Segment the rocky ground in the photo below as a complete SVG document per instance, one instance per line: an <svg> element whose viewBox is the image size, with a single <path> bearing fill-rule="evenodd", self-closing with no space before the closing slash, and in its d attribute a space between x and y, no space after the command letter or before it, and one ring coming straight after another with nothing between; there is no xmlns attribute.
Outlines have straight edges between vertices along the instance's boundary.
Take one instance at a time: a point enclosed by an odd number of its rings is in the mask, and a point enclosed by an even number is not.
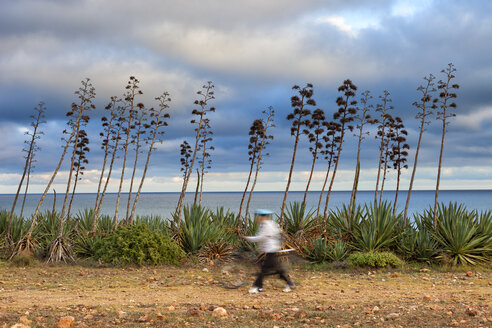
<svg viewBox="0 0 492 328"><path fill-rule="evenodd" d="M112 268L81 266L50 266L39 264L27 267L19 267L0 262L0 327L184 327L432 327L492 327L492 274L491 270L444 272L419 268L394 271L382 270L376 271L345 269L318 269L302 266L294 267L290 274L299 286L293 293L282 293L282 282L272 278L266 280L264 293L259 295L248 294L255 268L250 265L235 267L225 264L198 264L175 267ZM234 284L238 279L248 283L237 289L223 288Z"/></svg>

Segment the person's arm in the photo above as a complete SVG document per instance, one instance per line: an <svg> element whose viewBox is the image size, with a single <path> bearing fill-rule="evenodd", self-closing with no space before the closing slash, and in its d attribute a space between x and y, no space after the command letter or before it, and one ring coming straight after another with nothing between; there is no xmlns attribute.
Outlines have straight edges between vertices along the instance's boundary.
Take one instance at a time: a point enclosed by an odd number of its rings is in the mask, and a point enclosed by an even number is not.
<svg viewBox="0 0 492 328"><path fill-rule="evenodd" d="M263 224L261 225L257 235L255 236L243 236L243 238L249 241L254 242L260 242L267 238L267 234L265 234L265 228Z"/></svg>

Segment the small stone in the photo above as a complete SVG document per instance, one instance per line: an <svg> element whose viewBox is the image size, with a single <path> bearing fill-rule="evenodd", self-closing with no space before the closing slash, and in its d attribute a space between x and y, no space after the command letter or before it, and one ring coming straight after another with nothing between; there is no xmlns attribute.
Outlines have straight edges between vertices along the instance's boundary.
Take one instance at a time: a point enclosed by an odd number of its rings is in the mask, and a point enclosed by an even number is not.
<svg viewBox="0 0 492 328"><path fill-rule="evenodd" d="M213 310L212 315L215 316L223 317L227 316L227 311L222 307L218 307Z"/></svg>
<svg viewBox="0 0 492 328"><path fill-rule="evenodd" d="M248 305L244 305L243 308L244 309L246 310L250 308Z"/></svg>
<svg viewBox="0 0 492 328"><path fill-rule="evenodd" d="M380 308L378 306L374 306L372 310L373 313L376 312L380 311Z"/></svg>
<svg viewBox="0 0 492 328"><path fill-rule="evenodd" d="M467 271L466 274L466 276L471 277L473 277L473 272L471 271Z"/></svg>
<svg viewBox="0 0 492 328"><path fill-rule="evenodd" d="M73 325L75 321L75 318L72 316L64 316L66 317L61 317L58 322L56 328L71 328Z"/></svg>
<svg viewBox="0 0 492 328"><path fill-rule="evenodd" d="M454 319L453 319L450 324L450 325L454 327L458 327L459 325L458 321L457 321Z"/></svg>
<svg viewBox="0 0 492 328"><path fill-rule="evenodd" d="M251 307L254 309L260 309L260 306L256 304L255 304Z"/></svg>
<svg viewBox="0 0 492 328"><path fill-rule="evenodd" d="M123 311L119 311L119 318L122 318L127 316L127 313Z"/></svg>
<svg viewBox="0 0 492 328"><path fill-rule="evenodd" d="M189 310L188 308L187 314L191 316L196 316L200 315L200 310L196 308L190 308Z"/></svg>
<svg viewBox="0 0 492 328"><path fill-rule="evenodd" d="M478 310L474 308L468 307L465 311L465 313L469 315L470 316L476 316L480 313L479 312Z"/></svg>
<svg viewBox="0 0 492 328"><path fill-rule="evenodd" d="M159 312L159 313L156 314L157 318L160 320L165 320L166 318L163 314Z"/></svg>
<svg viewBox="0 0 492 328"><path fill-rule="evenodd" d="M451 311L449 311L445 313L449 316L452 316L453 314L453 312Z"/></svg>
<svg viewBox="0 0 492 328"><path fill-rule="evenodd" d="M391 313L385 316L386 320L393 320L399 317L401 315L398 313Z"/></svg>
<svg viewBox="0 0 492 328"><path fill-rule="evenodd" d="M391 277L394 278L400 277L400 274L396 272L395 272L393 273L392 273Z"/></svg>
<svg viewBox="0 0 492 328"><path fill-rule="evenodd" d="M307 313L305 311L301 310L299 311L297 311L295 315L296 318L301 319L305 318L307 315Z"/></svg>
<svg viewBox="0 0 492 328"><path fill-rule="evenodd" d="M171 312L174 311L175 311L175 307L171 305L167 307L167 310Z"/></svg>
<svg viewBox="0 0 492 328"><path fill-rule="evenodd" d="M139 323L140 322L145 322L149 321L149 319L147 315L145 315L138 318Z"/></svg>
<svg viewBox="0 0 492 328"><path fill-rule="evenodd" d="M30 326L22 324L23 323L18 323L14 325L9 328L30 328ZM7 327L5 324L3 327Z"/></svg>
<svg viewBox="0 0 492 328"><path fill-rule="evenodd" d="M202 271L204 272L208 272L210 271L206 268L203 268Z"/></svg>
<svg viewBox="0 0 492 328"><path fill-rule="evenodd" d="M91 314L86 314L88 315L84 316L84 320L91 320L95 317Z"/></svg>
<svg viewBox="0 0 492 328"><path fill-rule="evenodd" d="M29 319L25 316L21 316L19 320L22 323L27 325L31 323L33 321Z"/></svg>
<svg viewBox="0 0 492 328"><path fill-rule="evenodd" d="M431 296L426 294L426 295L423 296L423 300L427 302L431 301Z"/></svg>

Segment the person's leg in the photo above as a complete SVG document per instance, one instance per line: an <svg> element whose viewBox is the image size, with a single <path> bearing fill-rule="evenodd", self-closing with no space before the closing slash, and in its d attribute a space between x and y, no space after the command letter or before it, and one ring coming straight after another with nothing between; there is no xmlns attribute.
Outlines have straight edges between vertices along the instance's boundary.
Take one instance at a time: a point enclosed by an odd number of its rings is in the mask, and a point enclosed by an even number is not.
<svg viewBox="0 0 492 328"><path fill-rule="evenodd" d="M279 275L280 278L285 281L290 288L295 288L295 284L291 281L288 275L286 270L283 266L281 262L278 257L279 256L276 256L275 261L276 270ZM284 291L286 290L285 288Z"/></svg>
<svg viewBox="0 0 492 328"><path fill-rule="evenodd" d="M275 258L273 253L266 253L261 265L260 271L257 276L257 278L254 283L253 286L261 289L263 286L263 280L265 276L273 267Z"/></svg>

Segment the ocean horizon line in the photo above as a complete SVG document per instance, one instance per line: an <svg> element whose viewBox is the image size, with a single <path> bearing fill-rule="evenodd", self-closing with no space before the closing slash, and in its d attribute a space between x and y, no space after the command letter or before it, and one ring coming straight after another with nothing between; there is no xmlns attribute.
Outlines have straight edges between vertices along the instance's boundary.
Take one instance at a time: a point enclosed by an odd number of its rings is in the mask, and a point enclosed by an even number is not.
<svg viewBox="0 0 492 328"><path fill-rule="evenodd" d="M148 191L146 192L142 192L139 194L180 194L180 191ZM439 192L448 191L492 191L492 189L440 189ZM204 191L201 193L206 194L229 193L242 193L245 191ZM253 193L274 193L285 192L285 190L272 190L268 191L253 191ZM424 192L435 191L435 189L413 189L412 192ZM96 192L77 192L74 194L92 195L96 195ZM289 193L304 193L304 190L290 190ZM332 190L332 192L350 192L353 190ZM311 190L307 193L320 193L322 190ZM357 190L357 192L374 192L374 190ZM17 193L0 193L0 195L14 195ZM27 195L41 195L44 193L27 193ZM395 192L395 189L388 189L383 192ZM194 194L196 191L187 191L186 194ZM118 192L107 192L104 194L118 194ZM122 191L121 194L128 194L128 191ZM399 192L408 192L408 190L399 190ZM62 195L65 192L60 192L56 194ZM23 195L23 193L19 193L19 195ZM324 193L328 192L325 189ZM46 194L53 194L52 192ZM134 191L133 194L137 194Z"/></svg>

